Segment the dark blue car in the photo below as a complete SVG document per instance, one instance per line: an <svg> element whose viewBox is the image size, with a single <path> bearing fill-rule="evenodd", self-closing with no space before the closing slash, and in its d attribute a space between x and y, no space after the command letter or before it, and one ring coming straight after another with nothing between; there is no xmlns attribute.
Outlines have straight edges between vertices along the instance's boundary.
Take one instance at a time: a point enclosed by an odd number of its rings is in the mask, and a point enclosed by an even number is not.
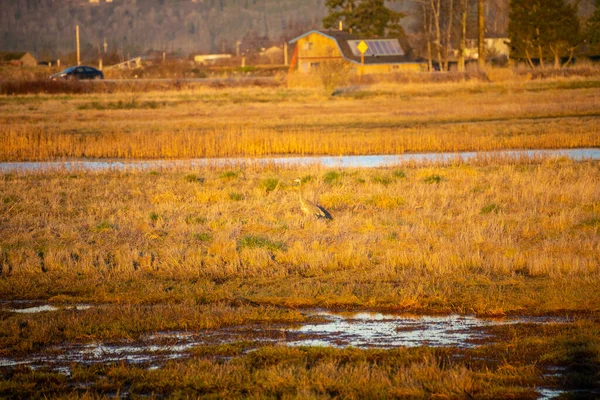
<svg viewBox="0 0 600 400"><path fill-rule="evenodd" d="M50 78L52 80L67 79L65 80L74 79L104 79L104 75L103 72L91 67L87 66L74 66L66 69L58 73L51 75Z"/></svg>

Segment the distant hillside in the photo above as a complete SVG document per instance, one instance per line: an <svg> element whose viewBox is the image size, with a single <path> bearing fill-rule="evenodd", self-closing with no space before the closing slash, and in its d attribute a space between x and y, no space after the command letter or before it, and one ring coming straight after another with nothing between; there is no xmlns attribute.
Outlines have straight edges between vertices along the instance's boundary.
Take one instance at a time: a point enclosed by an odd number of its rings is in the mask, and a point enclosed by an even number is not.
<svg viewBox="0 0 600 400"><path fill-rule="evenodd" d="M75 50L75 25L80 24L82 51L88 55L97 54L98 48L102 48L106 38L108 51L121 51L125 54L139 54L151 49L184 54L231 51L235 50L235 42L245 39L245 46L252 46L252 42L265 43L264 36L274 43L284 41L308 29L321 27L321 20L326 12L323 0L115 0L108 2L101 0L97 3L91 3L87 0L12 0L2 2L0 13L0 50L28 50L42 58L49 58Z"/></svg>
<svg viewBox="0 0 600 400"><path fill-rule="evenodd" d="M75 52L75 26L79 23L81 31L81 47L84 58L94 58L106 40L108 53L119 52L124 57L142 54L150 50L188 55L194 53L234 52L238 41L242 41L241 50L251 50L271 44L279 44L296 36L309 29L320 28L322 19L326 14L325 0L0 0L0 51L30 51L41 59L49 59ZM488 0L486 9L487 19L487 31L492 34L505 34L508 23L509 0ZM408 33L420 30L421 19L415 9L415 3L409 0L389 4L394 8L403 11L410 16L403 23ZM589 15L593 9L593 0L569 0L579 2L580 16Z"/></svg>

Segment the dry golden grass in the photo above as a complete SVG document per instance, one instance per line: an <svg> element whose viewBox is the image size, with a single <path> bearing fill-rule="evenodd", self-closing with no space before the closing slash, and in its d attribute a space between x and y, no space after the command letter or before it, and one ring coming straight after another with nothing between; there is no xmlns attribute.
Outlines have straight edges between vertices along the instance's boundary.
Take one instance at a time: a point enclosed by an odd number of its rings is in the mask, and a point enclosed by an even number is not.
<svg viewBox="0 0 600 400"><path fill-rule="evenodd" d="M0 297L17 297L104 302L148 302L197 300L201 302L229 301L240 296L264 304L292 306L367 307L488 314L598 310L598 295L600 207L599 168L596 162L578 163L562 160L520 165L423 167L339 171L318 169L249 171L201 170L182 172L5 174L0 182L2 221L0 236L2 270ZM309 199L316 195L335 218L331 223L304 218L298 210L297 193L291 182L297 175L306 177L305 193Z"/></svg>
<svg viewBox="0 0 600 400"><path fill-rule="evenodd" d="M221 89L199 88L180 91L50 96L0 96L0 160L47 160L77 157L123 158L134 159L289 155L394 154L408 152L591 147L600 145L598 117L599 81L594 78L574 78L561 80L489 83L478 82L429 84L377 84L343 92L339 97L314 89L253 88Z"/></svg>

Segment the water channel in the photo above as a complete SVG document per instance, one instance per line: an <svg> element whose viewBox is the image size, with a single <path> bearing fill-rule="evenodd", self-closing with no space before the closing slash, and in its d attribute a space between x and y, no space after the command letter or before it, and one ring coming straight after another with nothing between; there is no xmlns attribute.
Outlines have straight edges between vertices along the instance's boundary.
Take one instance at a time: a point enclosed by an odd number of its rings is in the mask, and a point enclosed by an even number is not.
<svg viewBox="0 0 600 400"><path fill-rule="evenodd" d="M578 149L528 150L506 150L486 152L428 153L410 153L395 155L339 156L315 156L248 158L209 158L182 160L80 160L58 161L22 162L0 162L0 173L19 172L27 172L51 170L90 170L94 171L117 170L146 170L180 168L194 168L210 166L217 167L238 167L271 164L289 166L305 166L318 165L326 167L347 168L370 168L391 166L414 162L419 163L440 163L465 162L490 159L496 157L513 160L526 159L546 158L553 159L565 157L575 161L594 160L600 160L600 148L582 148Z"/></svg>

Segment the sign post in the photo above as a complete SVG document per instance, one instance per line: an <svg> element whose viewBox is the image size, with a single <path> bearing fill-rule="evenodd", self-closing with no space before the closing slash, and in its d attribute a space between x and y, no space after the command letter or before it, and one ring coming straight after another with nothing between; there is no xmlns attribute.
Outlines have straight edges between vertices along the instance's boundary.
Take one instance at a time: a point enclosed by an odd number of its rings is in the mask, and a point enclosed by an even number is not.
<svg viewBox="0 0 600 400"><path fill-rule="evenodd" d="M76 48L77 56L77 64L78 66L81 65L80 52L80 40L79 25L76 25L76 44L77 50Z"/></svg>
<svg viewBox="0 0 600 400"><path fill-rule="evenodd" d="M366 52L369 48L368 44L363 40L361 40L361 41L357 46L357 48L361 54L361 64L363 71L361 71L361 73L364 72L364 60L365 54Z"/></svg>

